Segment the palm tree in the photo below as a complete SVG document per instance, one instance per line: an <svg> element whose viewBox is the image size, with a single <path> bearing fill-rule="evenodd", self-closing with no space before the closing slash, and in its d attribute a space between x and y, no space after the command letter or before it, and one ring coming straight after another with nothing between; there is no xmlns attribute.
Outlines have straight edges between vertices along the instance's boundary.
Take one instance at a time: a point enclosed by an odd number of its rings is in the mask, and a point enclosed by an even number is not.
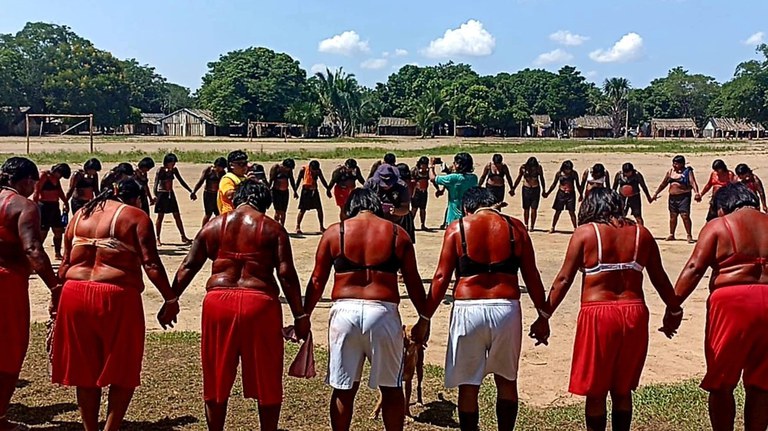
<svg viewBox="0 0 768 431"><path fill-rule="evenodd" d="M345 73L342 67L333 72L327 68L325 73L321 72L316 73L317 83L317 92L322 106L326 116L330 119L333 124L338 126L342 134L349 135L353 132L359 114L362 97L360 87L354 75Z"/></svg>
<svg viewBox="0 0 768 431"><path fill-rule="evenodd" d="M423 94L416 105L411 119L417 124L422 133L422 139L429 135L434 137L434 125L444 117L447 111L447 106L437 89L433 88Z"/></svg>
<svg viewBox="0 0 768 431"><path fill-rule="evenodd" d="M630 83L626 78L616 77L604 80L602 89L605 100L605 110L611 118L614 137L619 137L622 126L628 110L628 98L630 87Z"/></svg>
<svg viewBox="0 0 768 431"><path fill-rule="evenodd" d="M303 101L290 106L287 108L284 116L286 120L293 123L302 125L302 137L305 137L310 132L313 128L318 126L322 123L323 117L321 106L315 102Z"/></svg>

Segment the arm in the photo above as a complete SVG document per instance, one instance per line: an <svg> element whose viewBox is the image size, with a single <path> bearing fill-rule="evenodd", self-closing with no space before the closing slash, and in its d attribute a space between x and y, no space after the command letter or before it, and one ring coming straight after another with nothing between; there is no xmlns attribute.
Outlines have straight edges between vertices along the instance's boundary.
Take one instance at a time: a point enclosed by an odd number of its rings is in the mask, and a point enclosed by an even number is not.
<svg viewBox="0 0 768 431"><path fill-rule="evenodd" d="M39 175L39 180L36 182L34 192L31 200L34 202L39 203L42 186L47 179L48 177L47 173L43 173Z"/></svg>
<svg viewBox="0 0 768 431"><path fill-rule="evenodd" d="M58 285L59 281L52 267L48 256L45 252L42 242L40 228L40 214L37 205L31 202L26 201L18 219L17 225L22 247L30 266L40 277L49 289L53 290Z"/></svg>
<svg viewBox="0 0 768 431"><path fill-rule="evenodd" d="M549 315L553 314L564 299L568 291L572 285L579 266L583 261L584 234L577 229L578 232L574 233L569 243L563 265L554 280L547 300L542 310Z"/></svg>
<svg viewBox="0 0 768 431"><path fill-rule="evenodd" d="M61 182L59 182L58 185L58 190L59 198L63 203L63 209L65 213L69 213L69 206L68 201L62 187Z"/></svg>
<svg viewBox="0 0 768 431"><path fill-rule="evenodd" d="M196 194L199 189L201 188L205 181L206 176L210 173L211 167L208 167L203 170L199 180L196 184L192 192L190 193L195 194Z"/></svg>
<svg viewBox="0 0 768 431"><path fill-rule="evenodd" d="M585 170L581 178L581 182L580 186L577 180L576 184L578 186L576 187L578 191L580 196L583 196L584 191L585 191L588 174L588 170Z"/></svg>
<svg viewBox="0 0 768 431"><path fill-rule="evenodd" d="M543 169L544 168L540 166L539 169L539 179L542 191L546 190L546 186L545 175Z"/></svg>
<svg viewBox="0 0 768 431"><path fill-rule="evenodd" d="M524 175L524 170L522 166L521 166L519 170L518 175L515 180L512 186L513 189L517 188L517 187L521 181Z"/></svg>
<svg viewBox="0 0 768 431"><path fill-rule="evenodd" d="M177 297L171 289L165 268L159 255L157 248L157 243L154 230L150 217L141 217L136 227L136 236L139 246L141 257L142 265L147 276L165 300L172 300Z"/></svg>
<svg viewBox="0 0 768 431"><path fill-rule="evenodd" d="M545 192L544 197L546 197L554 191L554 190L557 186L559 179L560 173L559 171L554 175L552 183L549 189Z"/></svg>
<svg viewBox="0 0 768 431"><path fill-rule="evenodd" d="M490 171L490 164L488 164L484 166L482 173L478 182L478 185L482 186L485 182Z"/></svg>
<svg viewBox="0 0 768 431"><path fill-rule="evenodd" d="M683 268L675 284L674 290L680 305L689 297L703 277L710 266L716 261L717 241L717 234L715 229L720 226L721 221L712 221L705 226L699 234L699 238L689 259Z"/></svg>
<svg viewBox="0 0 768 431"><path fill-rule="evenodd" d="M536 309L541 310L545 305L545 291L539 270L538 269L536 263L535 253L531 239L529 235L523 227L515 226L520 243L522 247L521 254L521 274L530 297Z"/></svg>
<svg viewBox="0 0 768 431"><path fill-rule="evenodd" d="M758 196L759 196L763 211L768 213L768 205L766 202L766 198L763 184L759 177L755 176L755 180L757 185Z"/></svg>
<svg viewBox="0 0 768 431"><path fill-rule="evenodd" d="M174 296L180 297L191 283L196 275L202 268L209 257L206 240L207 239L209 230L213 227L213 222L202 229L195 238L187 255L176 272L171 289ZM221 222L218 220L213 221L220 227Z"/></svg>
<svg viewBox="0 0 768 431"><path fill-rule="evenodd" d="M154 184L153 188L156 195L158 193L160 181L159 182L160 170L165 168L161 168L156 170Z"/></svg>
<svg viewBox="0 0 768 431"><path fill-rule="evenodd" d="M270 169L268 181L268 187L271 189L273 186L276 179L277 173L279 168L277 164L273 165L271 169Z"/></svg>
<svg viewBox="0 0 768 431"><path fill-rule="evenodd" d="M638 172L638 173L635 174L638 175L638 181L641 188L645 194L649 203L653 200L651 196L648 188L643 175Z"/></svg>
<svg viewBox="0 0 768 431"><path fill-rule="evenodd" d="M509 167L506 165L504 165L504 174L509 186L513 191L517 185L517 184L512 181L511 175L509 171Z"/></svg>
<svg viewBox="0 0 768 431"><path fill-rule="evenodd" d="M296 190L297 192L299 186L301 185L305 175L305 168L301 168L297 177L295 186L294 191L296 194Z"/></svg>
<svg viewBox="0 0 768 431"><path fill-rule="evenodd" d="M335 186L338 182L338 178L340 175L340 168L338 168L333 171L331 176L331 180L328 185L328 188L331 188Z"/></svg>
<svg viewBox="0 0 768 431"><path fill-rule="evenodd" d="M378 161L377 161L372 165L368 178L369 179L374 176L375 173L378 168L382 165L382 161L380 160Z"/></svg>
<svg viewBox="0 0 768 431"><path fill-rule="evenodd" d="M318 176L319 179L322 184L325 188L328 193L330 193L330 188L324 176L322 171L319 171Z"/></svg>
<svg viewBox="0 0 768 431"><path fill-rule="evenodd" d="M359 167L356 171L356 181L357 181L362 185L366 184L365 183L365 180L361 174Z"/></svg>
<svg viewBox="0 0 768 431"><path fill-rule="evenodd" d="M304 313L311 315L315 307L322 297L332 266L332 257L329 237L331 230L327 230L319 242L315 260L315 267L308 283L304 301ZM333 228L334 234L338 236L338 231Z"/></svg>
<svg viewBox="0 0 768 431"><path fill-rule="evenodd" d="M709 180L701 190L700 194L701 196L705 196L713 186L713 178L710 176ZM691 184L693 185L693 172L690 173L692 180Z"/></svg>
<svg viewBox="0 0 768 431"><path fill-rule="evenodd" d="M647 229L642 229L643 241L646 243L649 250L649 257L645 267L651 282L668 309L677 310L680 308L680 304L667 274L663 266L660 251L658 245L650 233Z"/></svg>
<svg viewBox="0 0 768 431"><path fill-rule="evenodd" d="M297 189L297 182L294 178L293 170L291 170L289 177L289 183L294 193L295 198L296 197Z"/></svg>
<svg viewBox="0 0 768 431"><path fill-rule="evenodd" d="M693 171L691 171L690 174L690 181L695 194L695 197L696 195L700 201L701 198L701 194L699 191L699 187Z"/></svg>
<svg viewBox="0 0 768 431"><path fill-rule="evenodd" d="M617 172L614 178L612 190L616 192L618 192L621 172Z"/></svg>
<svg viewBox="0 0 768 431"><path fill-rule="evenodd" d="M575 188L579 193L579 199L583 199L583 189L585 188L586 184L586 178L583 179L581 183L580 183L578 174L574 171L572 171L572 177L574 182Z"/></svg>
<svg viewBox="0 0 768 431"><path fill-rule="evenodd" d="M668 186L670 178L670 173L668 170L665 176L654 194L653 198L654 200L658 198L659 194Z"/></svg>
<svg viewBox="0 0 768 431"><path fill-rule="evenodd" d="M427 318L433 316L445 296L450 284L452 276L456 268L456 263L459 257L456 247L456 240L458 233L456 224L453 224L446 229L440 254L440 258L431 283L431 287L427 295L424 314Z"/></svg>
<svg viewBox="0 0 768 431"><path fill-rule="evenodd" d="M610 176L608 172L608 171L605 172L606 180L606 187L607 189L611 189Z"/></svg>
<svg viewBox="0 0 768 431"><path fill-rule="evenodd" d="M290 241L286 230L281 225L278 231L277 242L277 246L275 254L276 261L279 262L277 269L277 277L279 281L294 318L294 326L297 338L306 340L311 327L310 322L309 315L305 313L302 301L300 283L294 263Z"/></svg>
<svg viewBox="0 0 768 431"><path fill-rule="evenodd" d="M428 314L426 293L418 269L414 247L404 229L398 228L399 232L398 237L398 241L404 250L403 254L401 258L403 279L409 298L418 314L427 318L430 318L432 314Z"/></svg>
<svg viewBox="0 0 768 431"><path fill-rule="evenodd" d="M67 201L71 199L76 189L76 185L81 178L82 176L79 171L75 172L71 179L69 183L69 189L66 195L66 199Z"/></svg>
<svg viewBox="0 0 768 431"><path fill-rule="evenodd" d="M174 168L174 175L178 180L182 186L183 187L191 194L195 194L194 193L181 176L179 171L178 168Z"/></svg>

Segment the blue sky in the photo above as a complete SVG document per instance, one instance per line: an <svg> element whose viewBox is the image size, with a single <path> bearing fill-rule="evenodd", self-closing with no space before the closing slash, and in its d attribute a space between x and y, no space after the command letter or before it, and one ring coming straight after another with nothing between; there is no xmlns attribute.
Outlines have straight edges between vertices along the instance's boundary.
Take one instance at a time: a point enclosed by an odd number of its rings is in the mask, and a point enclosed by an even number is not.
<svg viewBox="0 0 768 431"><path fill-rule="evenodd" d="M367 86L383 81L403 64L429 65L450 60L469 63L482 75L533 67L555 70L566 63L578 67L589 79L598 82L609 76L626 76L634 86L644 86L677 65L724 81L730 78L738 62L755 57L754 46L761 40L768 42L768 0L497 0L479 1L390 0L386 2L339 0L66 0L38 0L31 6L2 7L11 0L0 0L0 33L16 33L27 21L45 21L69 26L77 33L121 58L134 58L151 65L171 81L196 89L207 69L207 63L232 50L262 45L294 56L308 72L326 65L332 68L342 66Z"/></svg>

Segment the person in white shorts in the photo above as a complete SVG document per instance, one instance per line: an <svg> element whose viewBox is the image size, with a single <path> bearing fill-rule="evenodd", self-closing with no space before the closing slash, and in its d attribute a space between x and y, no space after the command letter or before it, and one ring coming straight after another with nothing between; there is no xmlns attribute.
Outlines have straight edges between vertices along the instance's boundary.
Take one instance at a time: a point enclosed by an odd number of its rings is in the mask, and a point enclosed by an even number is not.
<svg viewBox="0 0 768 431"><path fill-rule="evenodd" d="M512 430L515 426L518 409L517 375L522 335L522 319L519 300L521 294L518 277L520 271L530 296L537 310L545 304L545 292L535 260L534 250L525 226L521 221L504 215L493 208L496 201L492 193L486 189L476 187L467 191L463 197L464 216L447 227L438 265L428 297L426 318L431 316L440 304L451 282L451 275L456 272L458 279L453 295L454 301L447 348L445 385L449 388L459 387L458 410L461 430L477 430L479 422L478 396L480 385L486 375L493 374L497 388L496 415L499 430Z"/></svg>
<svg viewBox="0 0 768 431"><path fill-rule="evenodd" d="M398 310L400 295L398 284L398 270L402 273L409 297L417 311L422 316L426 305L426 295L417 268L414 249L407 233L402 228L383 218L382 204L375 192L364 188L353 190L345 206L346 220L330 227L323 235L318 246L315 267L305 296L305 312L310 315L321 298L332 268L335 272L329 327L329 363L327 381L333 389L331 401L331 422L334 430L350 430L355 396L359 387L364 362L367 357L371 364L369 386L382 392L382 416L386 430L402 430L404 425L405 403L402 387L403 349L403 329ZM415 342L424 343L429 326L428 319L422 317L413 329Z"/></svg>

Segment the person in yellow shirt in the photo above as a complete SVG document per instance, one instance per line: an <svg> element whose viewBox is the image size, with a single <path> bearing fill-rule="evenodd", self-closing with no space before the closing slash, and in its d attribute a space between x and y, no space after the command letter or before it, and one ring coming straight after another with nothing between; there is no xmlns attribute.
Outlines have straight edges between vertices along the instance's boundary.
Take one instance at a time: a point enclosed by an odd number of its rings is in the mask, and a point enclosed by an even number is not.
<svg viewBox="0 0 768 431"><path fill-rule="evenodd" d="M226 214L234 210L233 198L236 186L245 179L248 168L248 156L244 151L236 150L229 153L227 158L228 168L228 173L224 175L220 181L217 199L217 204L220 214Z"/></svg>

